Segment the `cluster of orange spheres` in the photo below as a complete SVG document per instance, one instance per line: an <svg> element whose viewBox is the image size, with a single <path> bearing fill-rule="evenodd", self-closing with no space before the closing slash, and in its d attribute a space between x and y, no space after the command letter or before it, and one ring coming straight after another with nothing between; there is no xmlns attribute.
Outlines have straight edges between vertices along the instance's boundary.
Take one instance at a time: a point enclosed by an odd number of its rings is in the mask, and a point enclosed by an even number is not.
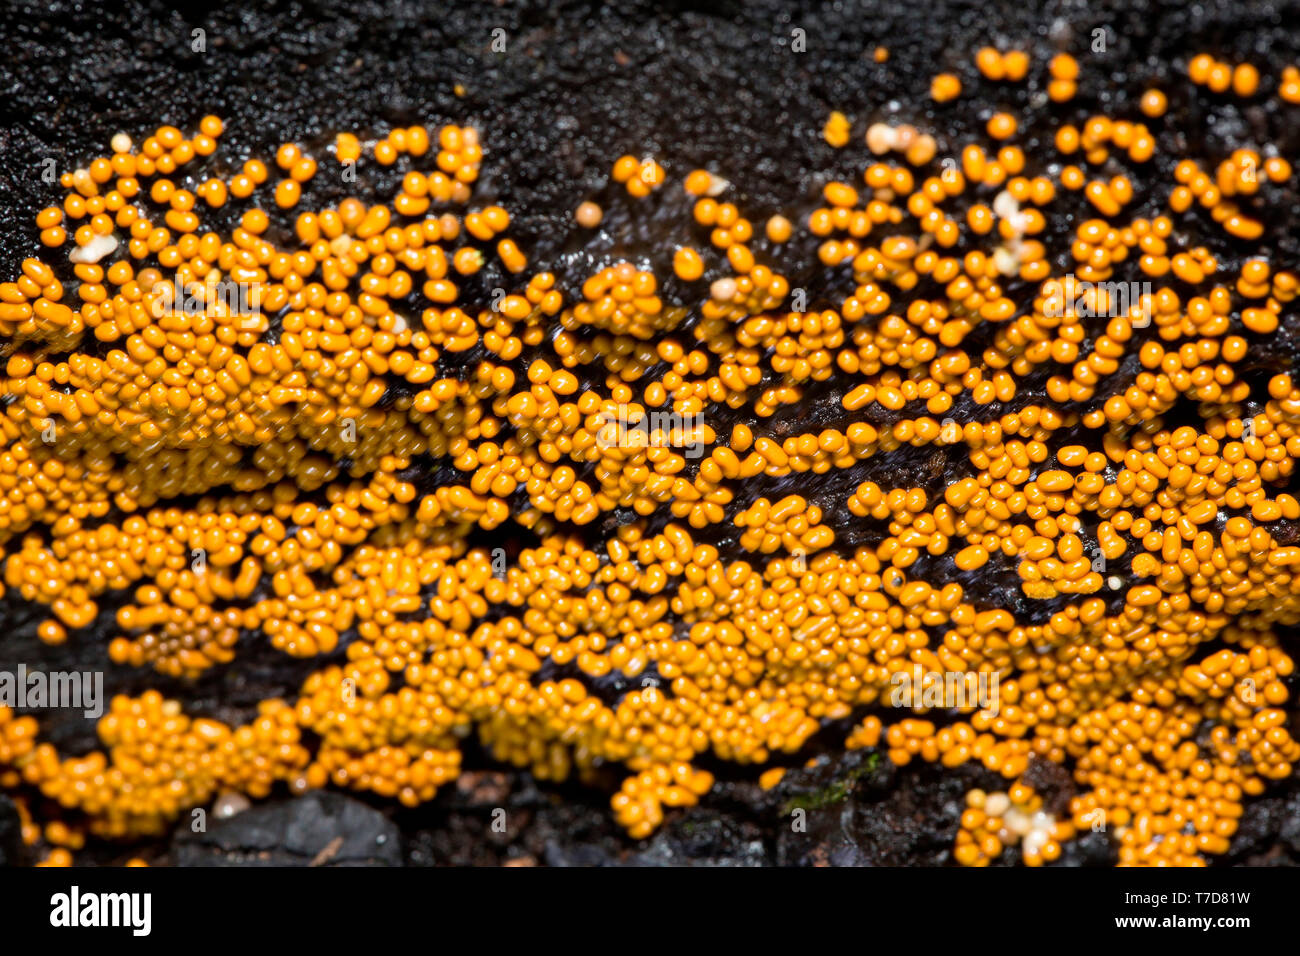
<svg viewBox="0 0 1300 956"><path fill-rule="evenodd" d="M1300 621L1300 549L1277 530L1300 519L1291 486L1300 449L1300 381L1248 373L1251 346L1276 331L1300 284L1286 262L1248 251L1290 166L1267 147L1235 152L1216 168L1182 157L1158 215L1115 164L1152 173L1166 100L1152 89L1127 113L1066 122L1027 153L1020 119L994 111L969 142L883 119L861 128L834 113L825 139L862 155L862 181L820 183L820 200L754 227L720 174L623 156L612 167L618 203L679 212L683 243L604 263L576 289L529 265L504 206L473 197L488 139L469 127L399 128L372 142L347 132L322 148L284 143L271 161L220 166L221 120L113 139L111 152L64 176L65 198L36 217L46 251L1 286L0 528L5 591L48 610L39 637L72 645L107 631L111 663L184 680L231 665L252 640L319 663L292 700L266 700L250 722L232 727L155 693L115 698L98 724L99 750L61 756L31 717L0 706L0 786L21 804L27 836L65 863L87 838L148 835L217 796L339 786L418 806L460 773L462 741L474 734L492 756L550 781L626 767L612 810L634 838L710 791L701 757L753 766L765 784L830 721L856 720L845 746L882 748L895 763L978 764L1007 778L1007 792L970 794L953 858L979 866L1017 844L1027 864L1049 862L1101 813L1124 864L1199 864L1227 850L1247 798L1292 773L1300 748L1286 726L1290 658L1277 635ZM941 103L1038 73L1061 103L1088 80L1068 55L1037 65L1023 51L977 53L978 77L936 76L930 92ZM400 192L303 210L313 178L371 162L402 172ZM914 670L998 681L997 703L890 698L896 676ZM1065 764L1077 785L1068 819L1049 816L1021 777L1036 759ZM905 446L941 451L947 470L886 482ZM1235 275L1193 238L1201 223L1248 247ZM1197 58L1191 79L1251 95L1251 74ZM999 566L1018 574L1020 619L979 578ZM788 277L812 269L838 292L805 302ZM466 279L489 268L511 287L488 303ZM1072 222L1069 248L1048 249L1048 223ZM600 228L605 212L590 200L575 211L582 229ZM804 404L831 395L831 412L809 429ZM223 234L205 223L230 203L238 224ZM814 262L786 260L798 235ZM623 439L652 421L652 439ZM1131 276L1150 289L1122 296Z"/></svg>

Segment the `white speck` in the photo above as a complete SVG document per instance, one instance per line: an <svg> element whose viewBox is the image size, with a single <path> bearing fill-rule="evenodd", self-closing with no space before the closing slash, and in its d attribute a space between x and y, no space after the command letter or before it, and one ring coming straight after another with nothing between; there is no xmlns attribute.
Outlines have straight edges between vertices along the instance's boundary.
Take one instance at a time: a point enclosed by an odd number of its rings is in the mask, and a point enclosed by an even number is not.
<svg viewBox="0 0 1300 956"><path fill-rule="evenodd" d="M870 126L866 133L866 142L871 152L877 155L883 155L896 145L896 134L893 128L883 123L875 123Z"/></svg>
<svg viewBox="0 0 1300 956"><path fill-rule="evenodd" d="M73 171L73 185L78 192L88 196L95 195L98 186L95 186L95 180L90 178L90 170L86 169L78 169Z"/></svg>
<svg viewBox="0 0 1300 956"><path fill-rule="evenodd" d="M75 264L93 264L114 252L118 245L118 240L112 235L97 235L92 238L90 242L73 250L69 257L69 261Z"/></svg>
<svg viewBox="0 0 1300 956"><path fill-rule="evenodd" d="M727 190L731 185L730 181L722 177L710 174L710 183L706 191L706 195L710 197L717 197Z"/></svg>
<svg viewBox="0 0 1300 956"><path fill-rule="evenodd" d="M995 250L993 258L994 264L1000 274L1007 276L1015 275L1019 270L1019 256L1002 245Z"/></svg>
<svg viewBox="0 0 1300 956"><path fill-rule="evenodd" d="M1022 847L1025 854L1036 854L1048 840L1049 836L1045 831L1036 829L1031 831L1024 837Z"/></svg>
<svg viewBox="0 0 1300 956"><path fill-rule="evenodd" d="M997 194L993 202L992 208L996 215L1004 219L1010 219L1019 212L1019 204L1008 190L1003 190Z"/></svg>
<svg viewBox="0 0 1300 956"><path fill-rule="evenodd" d="M1032 828L1029 816L1018 808L1013 807L1006 812L1004 819L1006 827L1012 832L1022 837L1031 832Z"/></svg>
<svg viewBox="0 0 1300 956"><path fill-rule="evenodd" d="M213 805L213 815L219 819L228 819L248 809L251 805L248 798L238 793L231 792L221 794Z"/></svg>

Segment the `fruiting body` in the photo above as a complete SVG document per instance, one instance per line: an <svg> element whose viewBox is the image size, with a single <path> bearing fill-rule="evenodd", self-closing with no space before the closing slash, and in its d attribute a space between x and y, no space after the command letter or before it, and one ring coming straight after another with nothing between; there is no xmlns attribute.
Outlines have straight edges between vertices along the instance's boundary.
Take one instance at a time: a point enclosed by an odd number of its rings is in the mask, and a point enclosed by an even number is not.
<svg viewBox="0 0 1300 956"><path fill-rule="evenodd" d="M1292 661L1277 632L1300 622L1300 549L1274 532L1300 519L1291 487L1300 443L1300 387L1289 374L1243 375L1250 343L1277 331L1300 282L1282 263L1255 256L1230 277L1205 247L1181 245L1192 206L1246 247L1262 238L1257 196L1292 177L1287 161L1242 149L1209 170L1184 159L1158 216L1135 216L1133 183L1102 165L1151 161L1156 137L1138 120L1099 116L1057 130L1058 174L1016 145L1018 119L998 111L976 143L949 143L912 125L870 124L860 180L826 182L807 217L769 216L761 240L718 176L698 169L683 180L693 238L644 262L607 261L575 289L530 266L504 206L471 204L484 148L473 128L394 129L372 147L373 162L405 171L391 204L350 198L331 209L301 209L318 162L293 143L276 151L277 180L260 159L190 190L180 172L214 152L223 124L208 116L190 138L169 126L63 177L65 199L36 217L45 254L0 287L0 332L6 339L0 505L5 587L50 609L37 633L49 645L71 640L117 605L111 662L185 679L233 663L244 634L297 658L327 657L291 701L268 700L244 727L192 716L156 692L115 699L97 727L103 750L67 758L39 739L37 721L0 706L0 787L44 796L111 838L151 832L219 794L340 786L419 805L460 772L460 740L475 732L493 756L553 781L615 762L630 772L611 805L635 838L711 789L700 755L759 766L801 749L826 722L855 718L847 746L883 746L894 762L980 763L1010 781L1006 794L972 794L953 857L978 866L1019 841L1027 863L1051 862L1075 830L1106 814L1125 864L1195 864L1226 850L1246 798L1291 773L1300 749L1284 723ZM891 714L891 692L915 670L998 679L997 703L919 695ZM792 309L783 244L812 235L819 264L849 291ZM1035 757L1069 765L1079 789L1068 822L1048 819L1021 777ZM875 462L930 446L947 463L944 480L890 488L864 477ZM670 168L627 154L612 166L632 215L670 177ZM1045 236L1053 204L1076 198L1088 211L1072 228L1069 275L1055 275ZM1034 614L1020 621L972 575L991 565L1012 569ZM772 418L831 388L842 415L810 432ZM989 82L1023 82L1030 58L985 48L975 64ZM1250 97L1259 77L1196 60L1192 80ZM228 237L203 226L204 210L257 195ZM1127 260L1155 287L1118 305L1112 281ZM1066 55L1049 63L1053 99L1073 97L1079 65ZM42 829L57 864L85 837L54 820ZM490 304L469 291L489 264L510 284ZM333 141L337 161L358 162L361 142L346 132ZM848 119L833 113L826 141L848 149ZM604 212L588 201L573 213L582 228L598 227ZM1149 92L1139 110L1157 123L1167 101ZM269 198L294 238L275 244ZM952 100L961 84L937 76L934 99Z"/></svg>

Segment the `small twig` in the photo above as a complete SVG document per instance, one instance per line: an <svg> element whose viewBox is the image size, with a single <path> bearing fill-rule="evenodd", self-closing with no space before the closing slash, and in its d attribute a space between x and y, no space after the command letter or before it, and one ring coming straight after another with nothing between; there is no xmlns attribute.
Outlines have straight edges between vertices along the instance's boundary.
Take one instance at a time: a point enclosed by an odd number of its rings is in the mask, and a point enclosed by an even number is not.
<svg viewBox="0 0 1300 956"><path fill-rule="evenodd" d="M314 867L323 865L331 860L337 853L343 844L344 840L343 836L337 836L318 853L310 862L309 866Z"/></svg>

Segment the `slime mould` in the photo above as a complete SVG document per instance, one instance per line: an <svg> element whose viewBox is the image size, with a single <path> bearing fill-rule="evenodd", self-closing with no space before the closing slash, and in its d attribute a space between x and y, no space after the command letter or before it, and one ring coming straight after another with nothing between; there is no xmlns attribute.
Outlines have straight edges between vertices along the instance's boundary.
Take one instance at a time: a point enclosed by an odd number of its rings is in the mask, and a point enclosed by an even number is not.
<svg viewBox="0 0 1300 956"><path fill-rule="evenodd" d="M149 835L217 795L343 787L418 806L460 772L462 739L475 733L491 756L552 781L618 764L629 772L611 807L632 838L650 835L670 808L694 805L713 785L699 758L756 766L767 786L820 728L849 720L848 748L878 747L894 762L979 763L1007 778L1006 792L970 792L953 858L978 866L1018 843L1026 864L1050 863L1079 828L1108 827L1123 864L1199 864L1227 850L1246 799L1291 774L1300 749L1285 723L1293 661L1278 636L1300 620L1300 504L1290 492L1300 448L1300 383L1250 362L1250 350L1280 332L1300 285L1292 268L1267 256L1267 211L1294 172L1267 144L1212 160L1157 155L1167 93L1151 88L1129 114L1065 122L1027 153L1016 115L994 110L972 142L948 142L943 130L830 116L826 141L864 156L860 182L825 181L816 209L750 221L722 174L621 156L608 195L625 219L672 195L693 241L607 261L577 284L531 262L504 206L474 202L485 143L473 127L395 128L376 141L341 132L328 152L285 143L270 160L220 166L221 119L112 138L111 152L62 177L65 198L36 217L45 251L1 285L0 529L6 590L44 610L39 637L55 646L112 617L111 664L182 681L238 663L241 640L320 662L293 699L263 700L254 720L231 727L156 691L114 697L97 726L100 749L69 757L41 738L38 719L0 706L0 787L18 801L29 840L45 839L65 864L87 839ZM403 170L397 194L303 210L303 184L362 161ZM975 76L936 75L929 95L953 107L1038 69L1025 52L977 51ZM1189 78L1211 96L1265 96L1257 70L1204 57L1190 61ZM1067 766L1078 790L1058 819L1022 777L1035 757ZM1065 53L1042 65L1049 99L1068 104L1083 80ZM1220 229L1242 252L1230 267L1192 236ZM1124 168L1169 170L1161 193L1138 195ZM601 227L608 212L591 199L574 210L576 234ZM475 277L490 264L511 286L489 295ZM1276 95L1300 101L1300 74L1288 72ZM843 291L810 298L795 273ZM204 225L221 211L238 221L225 235Z"/></svg>

